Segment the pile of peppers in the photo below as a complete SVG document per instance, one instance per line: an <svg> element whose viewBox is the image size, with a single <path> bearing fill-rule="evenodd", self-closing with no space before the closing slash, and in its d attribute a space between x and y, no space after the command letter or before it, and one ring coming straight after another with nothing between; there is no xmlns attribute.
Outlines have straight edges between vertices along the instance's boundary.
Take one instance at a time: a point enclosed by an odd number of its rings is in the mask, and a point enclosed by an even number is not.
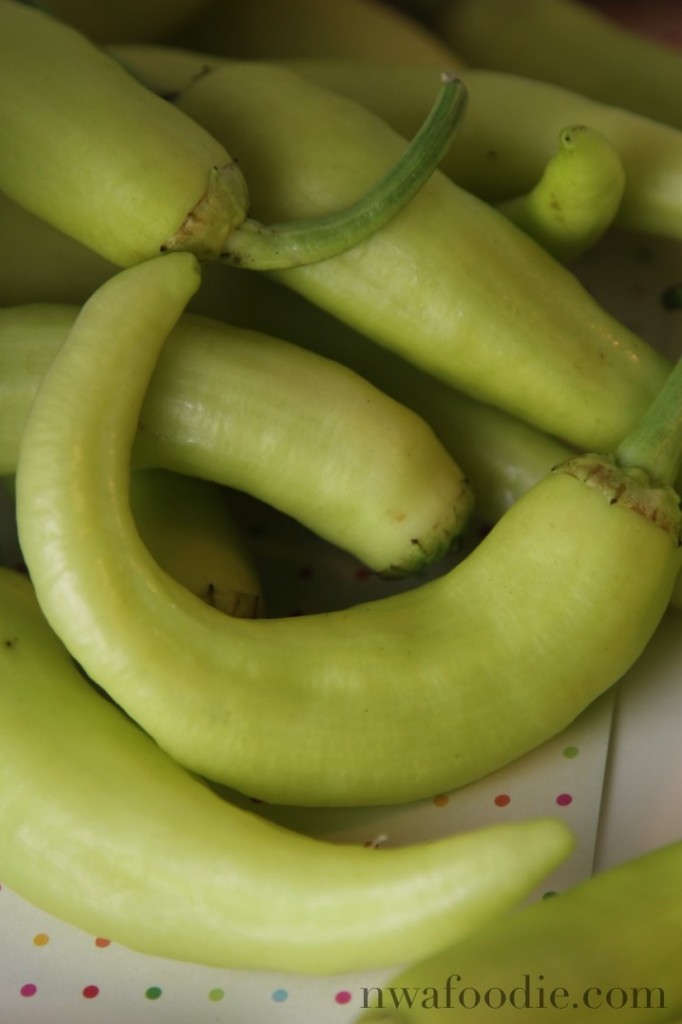
<svg viewBox="0 0 682 1024"><path fill-rule="evenodd" d="M0 0L0 219L6 248L0 275L0 473L13 503L22 566L0 566L0 879L28 901L85 930L155 956L229 968L325 974L395 967L392 983L369 994L362 1021L497 1020L548 1019L565 1009L569 991L584 993L584 1020L682 1020L682 841L600 874L548 902L522 903L573 850L574 838L564 821L547 816L377 851L317 840L280 827L229 800L229 789L269 803L316 808L399 804L458 789L512 763L567 727L638 660L669 608L682 609L682 367L601 305L580 282L577 263L613 231L637 230L676 245L682 240L682 54L575 0L187 0L177 3ZM411 581L384 598L317 615L271 616L244 525L232 514L232 490L269 504L388 580ZM619 1006L597 996L636 976L639 996ZM530 970L543 979L541 994L517 987Z"/></svg>

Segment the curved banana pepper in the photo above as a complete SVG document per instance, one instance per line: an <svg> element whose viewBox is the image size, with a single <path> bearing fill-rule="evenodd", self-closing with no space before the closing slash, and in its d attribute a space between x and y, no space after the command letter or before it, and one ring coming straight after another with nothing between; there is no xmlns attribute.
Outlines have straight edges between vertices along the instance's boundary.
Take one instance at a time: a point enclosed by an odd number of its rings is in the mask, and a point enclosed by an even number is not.
<svg viewBox="0 0 682 1024"><path fill-rule="evenodd" d="M90 675L176 760L202 775L267 801L319 806L402 802L461 786L504 765L559 732L630 667L653 634L667 606L681 560L679 499L667 482L676 476L680 441L674 432L627 448L624 469L611 456L587 455L565 463L516 503L472 554L447 574L411 591L332 613L251 622L219 615L166 577L141 546L132 528L125 485L130 453L147 384L172 319L183 303L166 256L120 273L101 287L84 307L38 391L23 433L17 473L17 512L20 542L44 613L69 650ZM663 395L664 407L679 392L682 362ZM662 476L650 482L646 471L653 450ZM189 268L178 262L171 269L182 279ZM126 381L121 393L111 389L111 379ZM82 397L77 405L64 400L75 391ZM104 409L98 396L103 390L111 399Z"/></svg>
<svg viewBox="0 0 682 1024"><path fill-rule="evenodd" d="M410 204L382 231L340 256L309 266L276 272L277 279L379 343L470 395L497 405L574 446L591 450L611 450L644 412L669 374L670 363L598 305L573 274L497 211L437 172ZM216 136L233 138L250 183L254 208L267 216L308 216L343 203L346 190L356 190L371 173L369 157L388 159L403 143L384 122L350 102L281 67L233 62L216 68L189 87L178 103ZM259 131L252 130L258 114Z"/></svg>
<svg viewBox="0 0 682 1024"><path fill-rule="evenodd" d="M273 337L185 313L169 335L156 366L136 424L134 465L172 470L243 490L275 507L385 576L404 576L442 558L465 528L473 510L473 492L460 468L424 419L340 364ZM0 310L0 473L14 472L26 417L41 380L76 320L78 307L40 304ZM308 436L315 439L313 447L301 441Z"/></svg>
<svg viewBox="0 0 682 1024"><path fill-rule="evenodd" d="M515 501L559 463L576 454L576 450L498 408L465 395L371 341L292 290L283 287L263 274L244 275L215 265L206 268L201 292L191 301L196 311L242 327L275 335L348 366L380 390L417 413L432 427L436 436L462 470L475 498L474 514L486 528L498 520ZM13 405L15 363L13 359L0 362L7 382L6 413L9 464L15 469L19 435L12 424L23 423L28 409L23 398L20 405ZM0 361L5 341L0 312ZM0 407L0 426L5 418Z"/></svg>
<svg viewBox="0 0 682 1024"><path fill-rule="evenodd" d="M203 261L223 257L257 269L298 265L340 253L380 228L411 200L434 171L451 140L463 112L465 91L452 74L443 74L436 101L415 138L387 173L386 164L365 194L355 195L347 209L331 211L321 220L264 225L248 216L248 185L228 149L171 104L152 93L117 62L80 33L37 9L9 0L0 0L0 145L4 154L0 166L0 188L15 201L119 266L129 266L167 251L190 251Z"/></svg>
<svg viewBox="0 0 682 1024"><path fill-rule="evenodd" d="M682 841L675 842L605 871L551 899L545 899L493 923L420 964L412 964L381 989L365 993L364 1004L375 1008L358 1018L365 1024L430 1023L435 1016L446 1024L463 1019L503 1024L520 1019L533 1022L565 1020L568 1016L601 1024L617 1020L630 1024L675 1022L682 1016L682 974L678 966L682 939Z"/></svg>
<svg viewBox="0 0 682 1024"><path fill-rule="evenodd" d="M2 740L0 861L3 883L31 902L74 925L147 954L229 968L279 970L319 974L401 963L410 958L427 956L514 906L572 851L572 835L562 820L550 818L493 827L403 848L381 850L323 842L290 832L227 802L181 768L84 679L43 618L26 577L0 569L0 724Z"/></svg>
<svg viewBox="0 0 682 1024"><path fill-rule="evenodd" d="M447 0L432 24L443 42L456 46L467 64L497 69L558 84L602 102L630 109L650 118L682 129L682 108L679 99L682 76L682 55L675 50L629 29L577 0Z"/></svg>
<svg viewBox="0 0 682 1024"><path fill-rule="evenodd" d="M617 226L682 239L682 206L679 189L679 167L682 160L682 131L624 109L595 101L576 92L545 82L487 69L467 68L458 71L468 90L467 114L458 130L457 141L444 155L439 167L461 187L493 204L532 190L555 152L557 136L566 126L582 124L603 135L615 149L625 171L624 193L614 221ZM319 85L359 103L389 123L402 136L410 138L419 128L433 92L433 70L414 62L397 65L370 58L278 59L279 63ZM173 96L184 91L197 76L221 64L219 56L157 45L143 46L129 45L113 51L154 88Z"/></svg>

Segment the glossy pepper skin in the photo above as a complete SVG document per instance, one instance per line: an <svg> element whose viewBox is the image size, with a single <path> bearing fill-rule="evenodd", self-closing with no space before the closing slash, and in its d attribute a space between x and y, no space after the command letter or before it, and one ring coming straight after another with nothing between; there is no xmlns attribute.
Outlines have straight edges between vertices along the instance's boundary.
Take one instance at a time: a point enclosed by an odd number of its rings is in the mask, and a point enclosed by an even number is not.
<svg viewBox="0 0 682 1024"><path fill-rule="evenodd" d="M444 70L436 101L418 133L395 164L363 194L321 220L265 225L248 216L248 189L238 164L214 137L147 88L120 63L81 34L37 8L5 0L0 3L0 143L6 156L0 165L0 188L21 205L122 268L170 251L189 251L205 262L220 257L257 270L296 266L322 260L349 248L387 223L419 190L432 173L450 143L463 111L467 93L455 76ZM95 201L83 203L82 196L93 196Z"/></svg>
<svg viewBox="0 0 682 1024"><path fill-rule="evenodd" d="M473 553L447 575L403 594L328 614L250 621L222 617L167 578L142 549L131 528L126 489L130 452L147 384L170 324L150 310L148 278L167 283L179 316L177 290L166 276L187 269L167 257L124 271L105 284L84 307L35 398L22 437L17 474L17 515L22 549L46 617L87 672L167 751L193 771L267 801L320 806L403 802L461 786L513 760L561 730L628 669L648 642L667 606L680 563L678 498L668 486L652 487L639 469L620 471L609 457L587 456L564 464L515 504ZM127 382L125 391L103 411L96 394L115 374ZM76 408L64 402L75 386L83 398Z"/></svg>
<svg viewBox="0 0 682 1024"><path fill-rule="evenodd" d="M203 259L219 251L226 236L247 217L248 195L242 173L223 145L135 80L123 67L79 32L36 9L10 0L2 0L0 7L0 80L3 84L0 105L0 137L4 154L0 170L0 188L16 201L118 266L128 266L174 247L187 248Z"/></svg>
<svg viewBox="0 0 682 1024"><path fill-rule="evenodd" d="M281 510L385 577L406 575L442 558L466 528L473 509L473 494L464 474L424 419L343 365L267 334L234 327L207 317L185 314L169 335L152 376L137 423L133 457L135 466L170 470L239 489ZM0 472L14 473L25 417L41 380L77 318L79 307L41 303L0 310ZM314 447L299 443L305 437L315 437Z"/></svg>
<svg viewBox="0 0 682 1024"><path fill-rule="evenodd" d="M682 1018L682 975L678 967L682 942L682 842L675 842L605 871L575 887L509 915L421 964L413 964L390 981L382 993L370 992L365 1004L377 1007L358 1018L365 1024L428 1024L434 1017L447 1023L463 1020L509 1023L521 1019L534 1022L564 1020L569 1016L598 1024L617 1020L632 1024L651 1021L667 1024ZM478 993L480 998L474 1009L470 1008Z"/></svg>
<svg viewBox="0 0 682 1024"><path fill-rule="evenodd" d="M670 365L639 337L607 314L568 271L498 212L437 172L414 200L386 228L344 255L313 265L275 273L278 280L414 364L470 394L497 405L578 447L594 451L610 451L644 412L669 374ZM357 191L362 181L375 176L379 165L391 164L402 142L386 124L354 104L282 68L234 62L212 70L191 86L178 101L182 109L218 137L233 138L250 185L255 214L264 219L306 216L343 203L347 188ZM259 110L259 132L252 130Z"/></svg>
<svg viewBox="0 0 682 1024"><path fill-rule="evenodd" d="M565 823L552 818L470 832L429 843L379 852L361 846L335 845L295 834L226 802L161 751L150 738L88 684L43 618L27 578L0 568L0 717L2 737L0 768L0 861L3 884L38 906L72 924L150 955L228 968L334 973L425 956L513 906L572 850L572 837Z"/></svg>

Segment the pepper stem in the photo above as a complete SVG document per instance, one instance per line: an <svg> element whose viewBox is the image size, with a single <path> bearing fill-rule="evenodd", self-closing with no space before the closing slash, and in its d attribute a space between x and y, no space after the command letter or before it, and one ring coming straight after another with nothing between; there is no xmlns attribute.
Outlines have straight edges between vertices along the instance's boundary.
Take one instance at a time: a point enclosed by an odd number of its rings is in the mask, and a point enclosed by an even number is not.
<svg viewBox="0 0 682 1024"><path fill-rule="evenodd" d="M682 459L682 358L675 366L662 389L637 427L623 440L614 453L617 464L625 468L638 467L646 472L652 484L660 486L673 485L677 479Z"/></svg>
<svg viewBox="0 0 682 1024"><path fill-rule="evenodd" d="M267 225L248 219L230 233L220 259L240 268L256 270L286 269L313 263L341 254L369 237L382 227L412 199L434 172L452 140L464 113L467 95L464 83L451 73L443 73L441 88L430 113L398 162L358 201L344 210L317 218Z"/></svg>

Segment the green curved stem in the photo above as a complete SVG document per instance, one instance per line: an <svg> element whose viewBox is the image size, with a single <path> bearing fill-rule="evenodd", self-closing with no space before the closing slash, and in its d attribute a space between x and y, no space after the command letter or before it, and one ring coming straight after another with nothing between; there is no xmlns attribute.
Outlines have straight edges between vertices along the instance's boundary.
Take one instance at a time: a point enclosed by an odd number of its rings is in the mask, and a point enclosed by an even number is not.
<svg viewBox="0 0 682 1024"><path fill-rule="evenodd" d="M451 73L443 73L441 88L429 115L399 161L360 199L348 208L325 216L265 226L249 218L229 235L220 260L245 269L262 270L286 269L321 261L340 254L368 238L392 219L417 193L434 172L450 144L464 113L467 95L464 83Z"/></svg>
<svg viewBox="0 0 682 1024"><path fill-rule="evenodd" d="M624 439L615 452L616 462L622 467L637 467L645 471L654 485L673 485L679 473L682 460L682 358L675 366L666 383L637 427Z"/></svg>

